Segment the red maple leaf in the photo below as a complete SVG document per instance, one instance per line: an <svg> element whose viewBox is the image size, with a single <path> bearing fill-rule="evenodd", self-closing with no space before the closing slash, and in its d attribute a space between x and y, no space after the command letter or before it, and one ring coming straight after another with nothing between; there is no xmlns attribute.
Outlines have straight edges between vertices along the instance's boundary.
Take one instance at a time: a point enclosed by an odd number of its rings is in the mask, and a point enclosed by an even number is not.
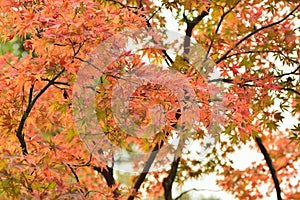
<svg viewBox="0 0 300 200"><path fill-rule="evenodd" d="M231 67L231 71L232 71L234 75L238 73L239 73L238 69L241 68L241 67L237 65L233 65L233 67Z"/></svg>

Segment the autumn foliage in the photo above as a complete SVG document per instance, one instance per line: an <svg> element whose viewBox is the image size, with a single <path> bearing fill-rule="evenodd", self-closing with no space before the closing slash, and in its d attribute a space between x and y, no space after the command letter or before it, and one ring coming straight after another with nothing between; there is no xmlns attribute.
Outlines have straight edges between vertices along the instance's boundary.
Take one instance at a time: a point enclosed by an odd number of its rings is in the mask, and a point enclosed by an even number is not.
<svg viewBox="0 0 300 200"><path fill-rule="evenodd" d="M210 174L217 174L219 186L239 199L261 199L275 191L278 199L300 199L299 163L300 127L300 58L299 37L300 4L296 1L288 1L192 0L181 1L119 0L51 0L1 0L0 13L0 51L0 136L2 143L0 147L0 199L123 199L144 198L149 199L162 196L166 199L175 199L174 193L188 180ZM76 80L82 66L105 65L88 57L95 51L101 51L101 44L118 34L139 29L148 29L152 42L162 40L168 24L167 12L172 14L180 30L186 37L176 55L163 48L141 48L138 53L126 52L116 60L108 65L95 80L95 111L99 125L105 133L106 139L116 146L132 151L136 148L149 154L134 167L142 169L152 164L163 166L162 170L146 171L132 175L126 180L130 184L124 184L121 176L112 165L113 159L105 162L106 156L101 150L90 151L85 142L79 132L89 125L89 120L81 121L81 130L74 115L82 102L76 101ZM169 82L180 85L189 84L193 90L199 107L199 113L183 108L179 96L187 91L173 90L156 81L144 83L130 95L128 116L137 126L145 127L153 120L161 120L155 111L166 111L165 122L154 135L139 131L137 135L129 134L130 129L122 128L113 115L113 99L122 98L114 96L113 89L119 83L126 84L122 78L125 73L147 71L145 60L152 66L161 65L179 74L187 82L181 82L163 70L158 73ZM200 151L193 152L187 151L178 152L166 146L177 131L180 138L179 147L189 147L183 142L189 139L195 142L196 146L202 147L204 138L212 131L215 141L210 152L203 158ZM229 155L245 144L262 155L261 159L242 169L235 169ZM195 120L182 112L189 110L196 116L197 126L187 133L179 134L187 121ZM220 77L208 80L206 75L212 71L212 65L220 71ZM200 64L207 67L206 71L199 67L198 58L193 59L194 52L200 53L203 59ZM192 37L202 48L193 49L188 37ZM223 115L217 117L211 109L213 103ZM220 86L222 95L220 99L215 98L216 86ZM9 45L20 44L19 53L13 52ZM168 152L174 153L174 158L164 162ZM114 104L120 111L126 105ZM139 42L144 37L136 37L134 41ZM111 150L109 158L113 158L115 151ZM267 192L260 189L267 186ZM148 73L157 73L149 69Z"/></svg>

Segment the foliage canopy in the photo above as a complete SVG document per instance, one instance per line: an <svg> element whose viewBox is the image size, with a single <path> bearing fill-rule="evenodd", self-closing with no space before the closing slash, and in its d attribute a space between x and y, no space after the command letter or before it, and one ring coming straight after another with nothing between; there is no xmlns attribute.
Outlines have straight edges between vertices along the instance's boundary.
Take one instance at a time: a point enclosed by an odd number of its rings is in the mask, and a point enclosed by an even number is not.
<svg viewBox="0 0 300 200"><path fill-rule="evenodd" d="M2 144L0 146L0 198L53 199L59 198L116 199L130 199L143 196L149 198L163 196L167 199L175 199L173 192L183 185L187 180L200 177L206 174L215 174L219 176L218 184L239 199L261 199L275 190L278 199L300 199L299 163L300 125L299 120L300 103L299 22L300 14L298 1L285 1L196 0L153 1L149 0L81 0L77 1L69 0L1 0L0 15L0 31L1 35L0 58L0 127ZM194 156L189 151L181 153L165 170L145 172L128 177L127 186L116 178L116 173L110 165L98 159L90 153L78 135L73 118L73 88L78 71L82 65L88 65L88 55L102 42L121 32L142 28L153 28L153 30L166 30L168 19L164 16L164 12L171 12L177 21L179 27L188 37L192 36L203 48L205 57L210 57L221 72L221 78L211 81L225 84L224 99L226 108L215 146L205 159ZM138 125L145 126L158 115L148 112L153 104L159 104L168 112L165 127L157 134L149 140L129 136L114 120L111 110L112 89L124 73L143 67L143 57L147 57L154 64L163 64L183 75L192 86L198 99L202 102L202 112L197 116L203 125L188 137L202 145L211 119L209 108L211 99L200 88L207 83L203 76L196 73L190 61L186 57L191 49L190 43L185 41L182 55L168 56L168 49L160 49L142 48L139 54L127 54L108 66L101 77L97 78L96 100L96 114L100 125L110 141L127 149L138 148L145 152L158 151L172 136L182 121L180 104L176 98L176 93L153 83L145 84L135 90L129 103L130 115ZM249 144L253 149L262 153L263 159L242 170L234 168L228 155L238 149L243 144ZM164 37L154 31L151 36L155 38ZM266 194L259 189L264 185L268 187ZM296 119L294 124L288 124L292 119Z"/></svg>

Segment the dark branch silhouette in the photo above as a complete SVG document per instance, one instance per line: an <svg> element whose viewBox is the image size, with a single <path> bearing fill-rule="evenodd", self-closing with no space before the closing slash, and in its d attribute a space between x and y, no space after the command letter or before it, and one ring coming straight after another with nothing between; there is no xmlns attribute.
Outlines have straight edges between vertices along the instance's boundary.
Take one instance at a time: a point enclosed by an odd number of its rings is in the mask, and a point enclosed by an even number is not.
<svg viewBox="0 0 300 200"><path fill-rule="evenodd" d="M184 47L184 57L186 61L188 61L186 56L189 54L190 50L190 38L191 38L194 27L206 16L208 15L208 12L210 8L208 8L207 12L206 10L202 11L200 15L199 15L195 18L193 20L189 20L185 14L184 12L183 17L186 23L187 27L185 32Z"/></svg>
<svg viewBox="0 0 300 200"><path fill-rule="evenodd" d="M289 75L296 75L294 74L298 71L300 71L300 64L296 69L291 72L288 73L284 73L280 75L274 76L278 78L281 77ZM300 74L299 73L299 75L300 75Z"/></svg>
<svg viewBox="0 0 300 200"><path fill-rule="evenodd" d="M276 174L276 171L273 164L269 154L267 150L263 144L261 138L257 137L255 137L255 140L258 145L260 150L264 157L268 166L274 183L276 191L277 197L278 200L282 200L281 193L280 184L278 178Z"/></svg>
<svg viewBox="0 0 300 200"><path fill-rule="evenodd" d="M22 150L23 155L27 155L28 153L27 147L24 134L23 131L25 123L32 109L36 102L43 93L52 85L54 85L56 80L62 75L65 70L66 69L63 69L52 79L48 81L48 83L39 91L37 95L33 97L34 84L32 84L29 92L28 103L26 110L24 111L20 122L18 128L16 132L16 135L20 143Z"/></svg>
<svg viewBox="0 0 300 200"><path fill-rule="evenodd" d="M97 166L93 166L93 169L101 174L104 178L107 184L110 188L114 186L116 184L113 174L113 167L110 167L106 165L106 170L105 168L101 168ZM117 188L113 191L114 198L116 198L120 196L121 195Z"/></svg>
<svg viewBox="0 0 300 200"><path fill-rule="evenodd" d="M164 142L162 140L159 145L157 142L151 153L144 167L143 171L139 176L137 180L134 185L133 190L134 188L135 193L138 192L138 191L140 187L144 181L147 175L149 170L157 155ZM128 197L128 200L133 200L135 196L134 194Z"/></svg>
<svg viewBox="0 0 300 200"><path fill-rule="evenodd" d="M171 169L167 177L163 179L164 194L165 199L168 200L172 200L172 186L176 176L178 167L179 166L180 158L179 156L172 164L171 167Z"/></svg>
<svg viewBox="0 0 300 200"><path fill-rule="evenodd" d="M98 172L102 174L106 181L108 186L111 187L114 185L115 185L115 180L113 176L113 168L107 166L107 170L103 168L101 168L97 166L93 166L93 169Z"/></svg>

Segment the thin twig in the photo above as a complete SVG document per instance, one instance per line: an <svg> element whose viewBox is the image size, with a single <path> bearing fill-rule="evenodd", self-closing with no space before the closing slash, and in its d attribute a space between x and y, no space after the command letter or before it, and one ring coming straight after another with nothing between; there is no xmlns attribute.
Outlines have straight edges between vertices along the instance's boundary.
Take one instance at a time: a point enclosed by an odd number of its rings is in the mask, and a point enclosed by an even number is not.
<svg viewBox="0 0 300 200"><path fill-rule="evenodd" d="M174 200L178 200L184 195L192 191L203 191L216 192L220 192L223 190L219 190L205 189L201 189L194 188L190 189L181 193L181 194L174 199Z"/></svg>
<svg viewBox="0 0 300 200"><path fill-rule="evenodd" d="M287 73L284 73L280 75L274 76L274 77L278 78L288 75L295 75L295 74L300 68L300 64L296 69L291 72Z"/></svg>
<svg viewBox="0 0 300 200"><path fill-rule="evenodd" d="M244 54L261 53L278 53L283 56L283 57L287 59L291 62L297 64L299 64L299 61L293 59L284 54L282 51L274 50L250 50L248 51L240 52L228 55L224 58L224 60L231 57L240 55Z"/></svg>
<svg viewBox="0 0 300 200"><path fill-rule="evenodd" d="M228 14L237 6L240 1L240 0L236 2L236 4L222 15L215 31L215 35L216 33L217 35L220 28L223 21ZM205 57L207 59L209 55L209 54L214 42L214 38L212 38L208 49ZM224 8L223 11L224 13Z"/></svg>
<svg viewBox="0 0 300 200"><path fill-rule="evenodd" d="M77 183L80 183L79 178L74 168L69 164L67 164L67 165L71 171L75 178Z"/></svg>
<svg viewBox="0 0 300 200"><path fill-rule="evenodd" d="M66 82L55 81L54 83L53 81L53 85L57 84L55 85L61 85L70 86L70 84ZM42 81L47 81L47 82L51 81L51 79L45 78L41 78Z"/></svg>
<svg viewBox="0 0 300 200"><path fill-rule="evenodd" d="M159 8L155 10L152 14L147 20L149 22L157 13L158 12L161 10L166 3L163 3Z"/></svg>
<svg viewBox="0 0 300 200"><path fill-rule="evenodd" d="M245 36L235 44L222 56L216 61L216 65L225 59L226 59L227 55L229 55L232 51L233 50L237 47L243 42L255 34L263 30L273 26L277 25L281 23L293 14L300 6L300 4L297 6L290 12L284 17L280 20L259 28L250 33Z"/></svg>
<svg viewBox="0 0 300 200"><path fill-rule="evenodd" d="M300 96L300 92L296 91L295 89L289 88L282 88L282 90L290 91Z"/></svg>
<svg viewBox="0 0 300 200"><path fill-rule="evenodd" d="M90 153L90 156L88 161L84 163L80 164L73 164L73 166L77 167L81 167L90 166L90 165L92 158L92 153Z"/></svg>

